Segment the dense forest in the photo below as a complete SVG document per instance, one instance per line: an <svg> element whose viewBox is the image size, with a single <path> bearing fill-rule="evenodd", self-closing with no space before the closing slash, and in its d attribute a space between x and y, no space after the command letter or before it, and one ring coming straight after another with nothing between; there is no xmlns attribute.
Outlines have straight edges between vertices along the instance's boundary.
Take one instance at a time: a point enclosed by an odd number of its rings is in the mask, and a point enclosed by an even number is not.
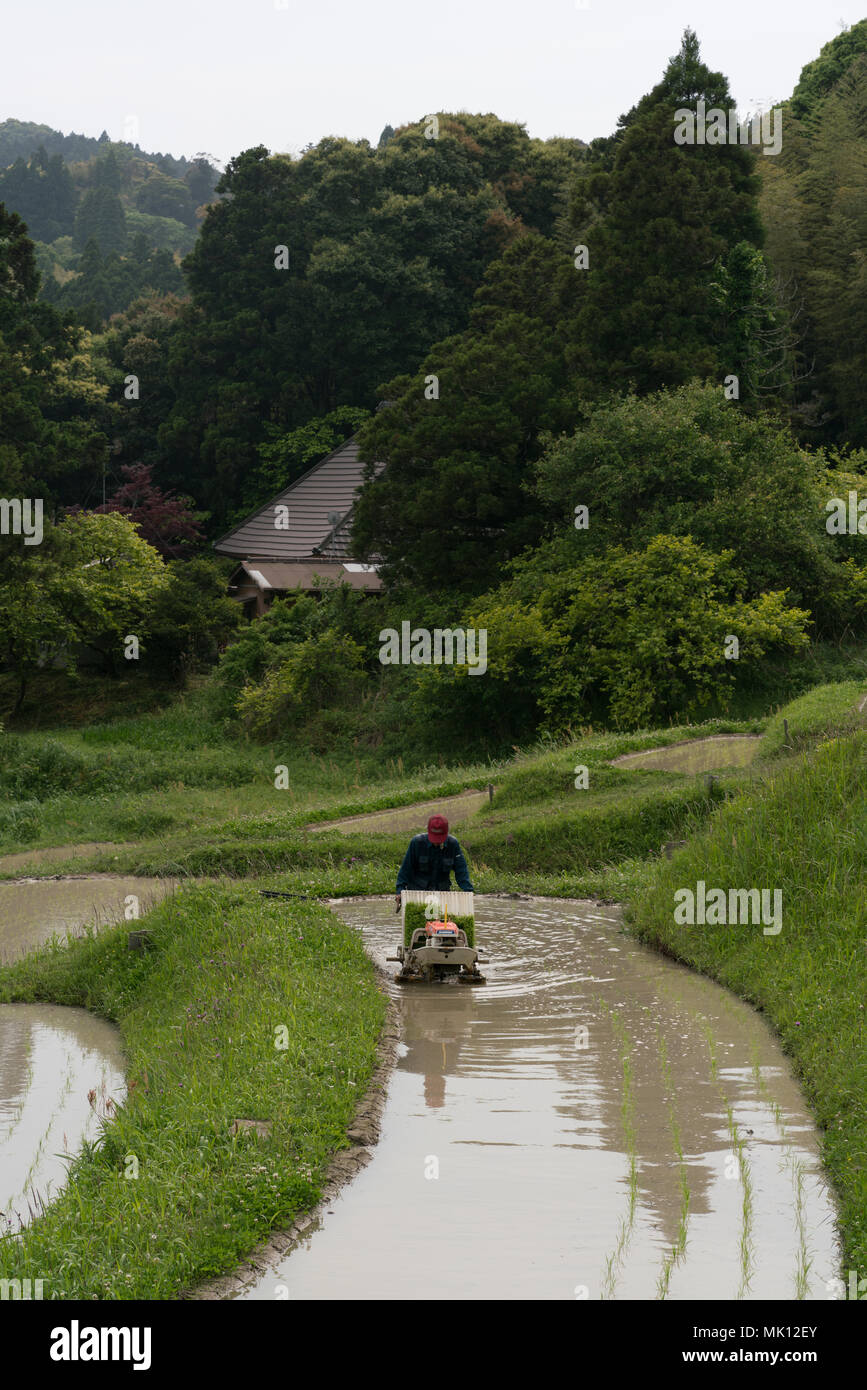
<svg viewBox="0 0 867 1390"><path fill-rule="evenodd" d="M780 154L746 143L678 145L672 137L675 110L733 106L726 76L707 67L691 30L659 79L606 137L539 139L491 114L441 113L383 133L377 144L329 136L296 157L258 147L237 154L219 177L207 155L185 160L5 121L0 137L0 494L44 498L47 534L39 547L4 546L0 640L19 703L33 673L87 631L110 680L121 635L134 629L155 678L178 681L205 664L215 710L255 738L290 729L322 748L342 739L386 745L397 725L434 754L444 738L495 747L600 721L621 727L721 711L804 689L823 662L861 661L867 617L867 576L858 529L826 526L830 501L867 491L867 407L862 386L867 345L867 19L827 43L783 106ZM380 563L386 589L377 599L338 590L286 599L242 633L208 543L357 431L368 476L354 515L353 553ZM466 668L411 666L382 673L377 635L407 619L417 626L487 630L487 680L470 680ZM95 572L88 562L108 553L115 563ZM738 637L738 659L722 656L729 637Z"/></svg>
<svg viewBox="0 0 867 1390"><path fill-rule="evenodd" d="M98 140L76 135L65 136L45 126L9 120L0 123L0 201L25 221L42 278L41 297L74 312L78 321L96 331L143 293L185 292L179 260L191 250L220 173L208 156L199 153L192 160L142 152L138 145L110 141L105 131Z"/></svg>

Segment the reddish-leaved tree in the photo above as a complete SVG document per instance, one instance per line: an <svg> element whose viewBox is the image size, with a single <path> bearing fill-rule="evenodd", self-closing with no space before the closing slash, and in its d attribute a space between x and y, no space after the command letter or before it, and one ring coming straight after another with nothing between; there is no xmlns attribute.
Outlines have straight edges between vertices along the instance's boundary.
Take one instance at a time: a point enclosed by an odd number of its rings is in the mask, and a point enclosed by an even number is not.
<svg viewBox="0 0 867 1390"><path fill-rule="evenodd" d="M154 483L152 476L152 466L140 463L120 467L120 471L124 480L111 500L94 510L101 512L121 512L137 525L142 536L166 558L182 558L187 550L202 539L201 531L194 512L192 499L177 496L171 492L165 492Z"/></svg>

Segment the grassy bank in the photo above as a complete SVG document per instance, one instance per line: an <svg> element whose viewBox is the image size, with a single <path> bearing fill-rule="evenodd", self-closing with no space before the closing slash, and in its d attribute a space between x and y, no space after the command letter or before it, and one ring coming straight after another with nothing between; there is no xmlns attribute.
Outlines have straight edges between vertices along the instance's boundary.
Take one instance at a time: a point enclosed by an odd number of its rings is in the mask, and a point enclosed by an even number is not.
<svg viewBox="0 0 867 1390"><path fill-rule="evenodd" d="M316 903L267 902L250 887L195 887L167 900L146 918L154 943L143 953L128 950L126 926L32 956L0 971L0 1002L45 1000L86 1007L119 1023L128 1060L129 1097L117 1116L106 1121L104 1142L85 1151L72 1166L69 1183L45 1215L19 1237L0 1240L0 1277L42 1277L52 1298L161 1299L230 1267L273 1229L283 1228L316 1201L331 1154L346 1143L345 1132L372 1070L386 1004L359 938ZM270 1136L232 1130L238 1118L269 1123Z"/></svg>
<svg viewBox="0 0 867 1390"><path fill-rule="evenodd" d="M518 886L530 876L565 877L563 893L573 893L610 866L618 883L622 860L655 852L666 839L682 837L707 817L730 772L710 796L703 779L659 772L610 767L609 760L620 754L725 732L756 732L762 723L725 721L624 735L592 735L557 748L525 753L503 764L435 766L412 771L385 766L367 783L356 767L307 758L300 765L289 761L288 789L276 790L272 781L277 751L230 745L202 750L195 743L190 711L166 717L123 722L100 731L99 746L109 767L93 762L92 776L118 775L126 758L150 759L149 745L158 741L171 767L159 789L138 794L65 795L37 803L0 800L0 853L57 844L109 840L112 848L69 862L74 869L180 876L290 874L292 887L315 871L327 893L390 891L407 836L368 830L348 836L333 832L307 837L305 825L496 784L495 801L461 827L461 836L473 857L480 889ZM235 760L232 785L206 788L186 785L211 775L212 759ZM79 753L81 735L58 737L65 756ZM589 788L575 789L575 766L579 761L589 769ZM22 809L36 821L32 834L12 823ZM250 758L257 759L258 781L240 786L237 779L250 773ZM7 782L22 772L6 771Z"/></svg>
<svg viewBox="0 0 867 1390"><path fill-rule="evenodd" d="M191 833L205 839L223 822L232 836L236 824L247 818L290 828L316 821L488 785L494 765L483 763L405 767L400 760L380 760L345 752L324 758L278 743L263 745L237 739L209 717L201 699L193 693L164 710L87 726L55 728L48 732L0 732L0 853L91 841L173 840Z"/></svg>
<svg viewBox="0 0 867 1390"><path fill-rule="evenodd" d="M791 753L809 749L828 738L838 738L852 733L867 722L860 706L867 693L867 682L862 680L821 685L788 704L768 721L758 755L762 762L774 760Z"/></svg>

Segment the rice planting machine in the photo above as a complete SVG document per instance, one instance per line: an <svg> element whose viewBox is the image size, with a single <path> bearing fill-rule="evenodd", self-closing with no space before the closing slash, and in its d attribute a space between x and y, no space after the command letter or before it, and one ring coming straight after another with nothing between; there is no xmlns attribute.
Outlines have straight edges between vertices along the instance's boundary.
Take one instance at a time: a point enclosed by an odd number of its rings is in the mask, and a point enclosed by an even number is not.
<svg viewBox="0 0 867 1390"><path fill-rule="evenodd" d="M478 967L481 958L475 944L473 893L461 891L438 892L418 890L402 890L400 907L404 941L390 961L400 962L401 968L395 978L401 984L423 983L427 984L444 983L451 977L461 984L479 985L487 982Z"/></svg>

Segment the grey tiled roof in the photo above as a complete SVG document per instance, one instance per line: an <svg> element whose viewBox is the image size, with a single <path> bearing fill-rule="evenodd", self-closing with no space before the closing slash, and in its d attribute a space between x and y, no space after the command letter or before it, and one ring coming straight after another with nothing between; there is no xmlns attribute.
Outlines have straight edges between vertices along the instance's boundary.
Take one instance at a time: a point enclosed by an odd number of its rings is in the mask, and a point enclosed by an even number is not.
<svg viewBox="0 0 867 1390"><path fill-rule="evenodd" d="M218 553L236 557L280 561L308 559L320 553L327 559L342 560L350 558L347 547L351 509L362 480L363 464L359 461L357 437L353 436L312 467L303 475L216 543L214 547ZM288 526L277 529L275 518L284 515L275 510L280 505L288 507Z"/></svg>

